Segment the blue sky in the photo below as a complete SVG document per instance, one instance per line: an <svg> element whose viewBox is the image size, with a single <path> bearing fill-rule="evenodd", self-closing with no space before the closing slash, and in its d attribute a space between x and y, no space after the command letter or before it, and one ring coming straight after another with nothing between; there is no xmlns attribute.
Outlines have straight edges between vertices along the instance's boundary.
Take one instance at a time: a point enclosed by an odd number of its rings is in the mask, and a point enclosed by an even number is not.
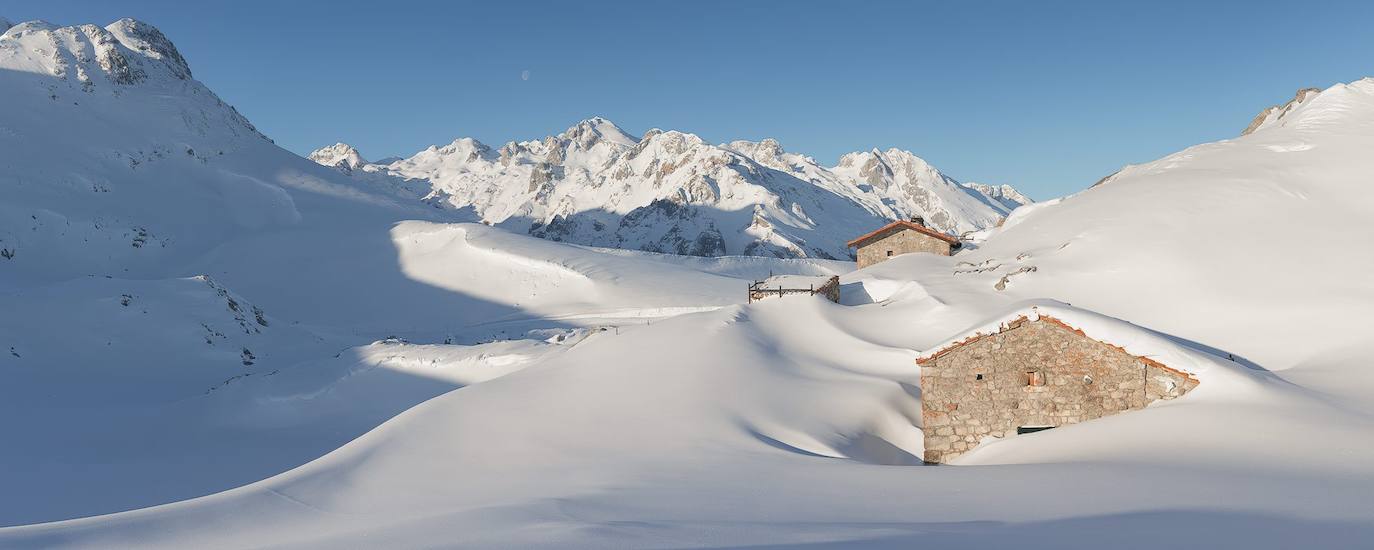
<svg viewBox="0 0 1374 550"><path fill-rule="evenodd" d="M655 126L693 132L712 142L775 137L787 150L812 155L827 166L847 151L893 147L912 150L958 180L1014 184L1039 200L1076 191L1128 163L1148 161L1189 145L1236 136L1264 106L1285 101L1300 87L1321 87L1374 74L1374 2L762 2L328 2L239 0L231 2L5 0L0 15L15 21L43 18L59 24L101 23L129 15L157 25L177 44L197 76L280 144L300 154L340 140L355 144L368 158L403 155L466 135L495 146L511 139L539 139L593 115L605 116L635 134Z"/></svg>

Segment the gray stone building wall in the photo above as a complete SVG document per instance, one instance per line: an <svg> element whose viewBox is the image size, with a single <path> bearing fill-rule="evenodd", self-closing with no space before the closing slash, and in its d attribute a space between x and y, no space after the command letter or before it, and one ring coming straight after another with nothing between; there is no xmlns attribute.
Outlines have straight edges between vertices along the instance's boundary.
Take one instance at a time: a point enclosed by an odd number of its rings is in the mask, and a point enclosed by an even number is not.
<svg viewBox="0 0 1374 550"><path fill-rule="evenodd" d="M946 256L951 255L952 246L947 242L906 227L899 227L891 230L885 235L879 236L858 247L857 252L857 267L861 269L870 265L886 261L890 257L887 252L892 251L891 256L916 252L927 252Z"/></svg>
<svg viewBox="0 0 1374 550"><path fill-rule="evenodd" d="M1092 339L1052 318L1043 317L1034 321L1019 318L995 334L978 337L921 361L921 398L926 462L943 463L976 446L983 438L1015 436L1019 427L1062 426L1141 408L1156 400L1177 398L1198 385L1195 379L1152 361L1128 354L1120 348Z"/></svg>

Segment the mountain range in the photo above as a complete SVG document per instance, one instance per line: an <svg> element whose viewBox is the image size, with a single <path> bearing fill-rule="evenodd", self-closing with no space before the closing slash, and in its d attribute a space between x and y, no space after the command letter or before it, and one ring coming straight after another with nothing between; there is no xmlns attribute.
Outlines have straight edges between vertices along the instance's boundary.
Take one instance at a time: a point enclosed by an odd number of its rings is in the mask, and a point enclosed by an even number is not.
<svg viewBox="0 0 1374 550"><path fill-rule="evenodd" d="M598 116L578 122L560 134L538 140L511 142L495 149L471 138L461 138L441 147L434 145L407 158L369 164L356 149L342 142L314 151L309 158L347 174L441 207L468 210L478 221L544 238L587 245L699 256L741 255L835 259L852 257L845 241L894 219L922 217L929 226L956 235L989 228L1030 199L1011 187L957 182L911 152L895 149L848 153L833 167L823 167L811 157L785 151L775 139L709 144L694 134L653 129L639 137Z"/></svg>

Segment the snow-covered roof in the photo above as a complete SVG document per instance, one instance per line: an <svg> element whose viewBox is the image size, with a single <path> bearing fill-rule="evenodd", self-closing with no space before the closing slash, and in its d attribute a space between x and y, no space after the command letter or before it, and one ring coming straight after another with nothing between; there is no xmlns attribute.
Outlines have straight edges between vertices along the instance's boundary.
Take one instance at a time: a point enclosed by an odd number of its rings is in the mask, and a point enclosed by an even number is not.
<svg viewBox="0 0 1374 550"><path fill-rule="evenodd" d="M958 246L960 242L957 238L928 227L920 223L906 220L897 220L856 238L848 242L847 246L851 248L855 247L892 229L899 228L911 229L947 242L952 245Z"/></svg>
<svg viewBox="0 0 1374 550"><path fill-rule="evenodd" d="M952 349L1004 330L1012 323L1023 318L1028 321L1045 320L1055 322L1097 341L1119 348L1125 352L1159 366L1191 376L1207 371L1210 367L1231 363L1231 361L1187 344L1169 336L1122 320L1053 300L1033 300L1019 303L1007 312L977 324L930 348L917 356L917 363L925 363Z"/></svg>

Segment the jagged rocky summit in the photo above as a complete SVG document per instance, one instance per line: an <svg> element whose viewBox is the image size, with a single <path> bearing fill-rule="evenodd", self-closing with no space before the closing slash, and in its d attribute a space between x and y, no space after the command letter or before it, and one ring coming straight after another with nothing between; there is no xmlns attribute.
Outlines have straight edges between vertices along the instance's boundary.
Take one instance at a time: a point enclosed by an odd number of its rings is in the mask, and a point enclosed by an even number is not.
<svg viewBox="0 0 1374 550"><path fill-rule="evenodd" d="M470 208L484 222L549 239L588 245L701 256L746 255L789 257L849 258L846 240L891 220L921 215L932 227L956 235L989 227L1029 199L1011 187L958 183L910 152L894 149L847 154L836 167L823 167L811 157L787 152L776 140L740 141L714 145L691 133L653 129L638 137L603 118L595 117L577 123L560 134L533 141L511 142L494 149L472 138L461 138L443 146L432 146L410 157L383 164L367 164L351 146L341 143L313 152L312 160L385 185L422 182L431 188L424 200L454 208Z"/></svg>

